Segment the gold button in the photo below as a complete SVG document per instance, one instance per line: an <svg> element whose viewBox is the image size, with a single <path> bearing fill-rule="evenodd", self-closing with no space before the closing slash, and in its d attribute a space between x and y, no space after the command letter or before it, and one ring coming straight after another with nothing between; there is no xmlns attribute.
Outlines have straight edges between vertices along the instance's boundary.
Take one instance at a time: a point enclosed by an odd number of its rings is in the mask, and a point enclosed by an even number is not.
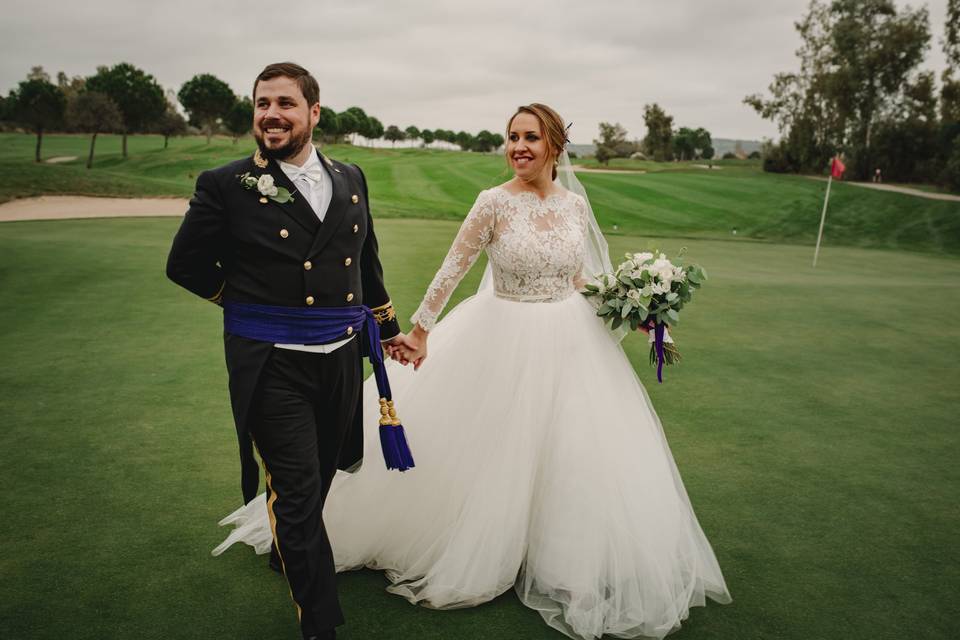
<svg viewBox="0 0 960 640"><path fill-rule="evenodd" d="M346 301L349 302L353 300L354 298L354 294L352 293L348 293L346 297Z"/></svg>
<svg viewBox="0 0 960 640"><path fill-rule="evenodd" d="M353 233L357 233L359 228L357 224L356 223L353 227Z"/></svg>
<svg viewBox="0 0 960 640"><path fill-rule="evenodd" d="M306 261L303 266L305 270L309 270L312 269L312 264L310 261Z"/></svg>
<svg viewBox="0 0 960 640"><path fill-rule="evenodd" d="M262 204L266 204L268 201L269 200L265 197L261 197L258 201Z"/></svg>
<svg viewBox="0 0 960 640"><path fill-rule="evenodd" d="M308 306L313 305L315 300L313 296L308 296L305 301Z"/></svg>
<svg viewBox="0 0 960 640"><path fill-rule="evenodd" d="M286 239L289 235L289 234L288 230L284 228L285 229L281 229L279 233L280 237Z"/></svg>
<svg viewBox="0 0 960 640"><path fill-rule="evenodd" d="M353 327L349 325L346 331L347 335L352 335L353 331Z"/></svg>
<svg viewBox="0 0 960 640"><path fill-rule="evenodd" d="M352 263L352 259L349 257L347 257L344 262L345 266L349 267Z"/></svg>
<svg viewBox="0 0 960 640"><path fill-rule="evenodd" d="M351 199L354 204L355 202L355 204L359 202L359 198L358 195L352 195Z"/></svg>

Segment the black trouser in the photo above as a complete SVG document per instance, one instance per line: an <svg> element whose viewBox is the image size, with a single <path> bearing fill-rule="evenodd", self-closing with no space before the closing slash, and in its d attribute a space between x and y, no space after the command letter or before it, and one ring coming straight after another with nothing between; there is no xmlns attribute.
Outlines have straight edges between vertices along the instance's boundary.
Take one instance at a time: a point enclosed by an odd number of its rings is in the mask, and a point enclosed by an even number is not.
<svg viewBox="0 0 960 640"><path fill-rule="evenodd" d="M266 477L268 513L274 538L298 613L304 638L342 624L344 620L337 595L334 559L322 518L323 505L336 470L340 449L352 424L362 383L362 370L358 342L356 338L328 355L274 348L261 374L255 398L251 434L263 463Z"/></svg>

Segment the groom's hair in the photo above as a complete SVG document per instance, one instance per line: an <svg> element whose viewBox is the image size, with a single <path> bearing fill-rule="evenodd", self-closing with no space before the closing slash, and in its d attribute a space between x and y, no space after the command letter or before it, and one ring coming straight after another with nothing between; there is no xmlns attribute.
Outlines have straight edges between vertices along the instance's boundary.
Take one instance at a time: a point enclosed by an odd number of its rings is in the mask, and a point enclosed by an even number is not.
<svg viewBox="0 0 960 640"><path fill-rule="evenodd" d="M319 87L315 78L304 68L292 62L284 62L267 65L256 78L253 89L253 97L256 98L256 88L260 81L264 81L279 77L287 77L295 80L306 100L308 107L319 102Z"/></svg>

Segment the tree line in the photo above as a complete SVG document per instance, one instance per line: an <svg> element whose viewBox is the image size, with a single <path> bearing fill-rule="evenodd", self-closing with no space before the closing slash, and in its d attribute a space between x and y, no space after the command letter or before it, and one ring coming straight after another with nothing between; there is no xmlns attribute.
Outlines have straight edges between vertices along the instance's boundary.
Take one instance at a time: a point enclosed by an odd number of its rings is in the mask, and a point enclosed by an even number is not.
<svg viewBox="0 0 960 640"><path fill-rule="evenodd" d="M161 134L164 138L164 149L168 146L170 137L194 133L205 133L208 144L215 133L228 133L236 141L251 131L254 107L250 97L235 95L229 85L212 74L198 74L183 84L177 92L163 90L153 76L129 63L120 63L111 67L102 66L90 77L68 77L61 71L54 80L42 67L35 67L6 97L0 96L0 121L6 125L29 129L36 134L35 162L41 162L43 134L52 131L87 133L91 136L86 167L92 167L97 136L102 133L118 133L122 135L122 155L127 158L127 137L136 134ZM357 142L357 135L369 140L384 139L393 143L405 140L420 140L423 145L441 141L456 145L466 151L489 152L504 144L504 136L483 130L475 135L464 131L420 129L412 125L402 129L395 125L384 127L380 120L355 106L339 113L323 105L315 137L328 142ZM188 118L181 116L178 104L182 107Z"/></svg>
<svg viewBox="0 0 960 640"><path fill-rule="evenodd" d="M752 94L743 100L764 118L776 122L782 136L778 142L765 145L764 168L776 172L822 172L833 155L843 153L849 172L860 180L876 177L895 181L937 183L960 190L960 0L949 0L941 45L948 64L938 82L933 72L920 70L931 41L928 9L899 8L892 0L812 0L806 14L795 25L803 43L796 53L800 69L775 75L767 94Z"/></svg>
<svg viewBox="0 0 960 640"><path fill-rule="evenodd" d="M667 114L656 102L644 106L644 120L647 132L643 140L629 141L626 129L618 123L600 122L599 127L599 138L593 141L596 147L595 158L605 166L613 158L625 158L629 157L653 160L659 162L682 160L712 159L715 153L710 132L701 127L693 128L687 127L673 128L673 117Z"/></svg>

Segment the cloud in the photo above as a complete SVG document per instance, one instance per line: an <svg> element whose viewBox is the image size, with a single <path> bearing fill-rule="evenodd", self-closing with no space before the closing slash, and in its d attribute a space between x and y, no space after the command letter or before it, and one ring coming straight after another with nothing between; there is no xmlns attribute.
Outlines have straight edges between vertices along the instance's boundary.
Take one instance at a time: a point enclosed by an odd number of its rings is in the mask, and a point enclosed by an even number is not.
<svg viewBox="0 0 960 640"><path fill-rule="evenodd" d="M794 51L800 43L792 24L806 11L807 0L729 0L722 2L623 0L528 0L522 3L500 0L478 2L369 0L297 3L100 0L88 5L35 0L6 13L0 32L5 52L0 61L0 91L7 92L35 65L73 75L90 75L98 65L128 61L153 74L164 87L176 89L196 73L212 73L228 82L237 93L248 93L256 73L268 62L295 60L312 70L321 84L321 101L338 110L357 104L389 126L500 131L517 104L546 101L573 123L572 140L587 143L596 135L598 121L620 121L635 138L643 135L643 104L658 101L680 126L704 126L717 137L752 138L775 135L774 128L741 103L743 95L764 90L775 72L795 68ZM942 30L945 0L930 3L935 41ZM935 42L929 58L934 67L943 63Z"/></svg>

